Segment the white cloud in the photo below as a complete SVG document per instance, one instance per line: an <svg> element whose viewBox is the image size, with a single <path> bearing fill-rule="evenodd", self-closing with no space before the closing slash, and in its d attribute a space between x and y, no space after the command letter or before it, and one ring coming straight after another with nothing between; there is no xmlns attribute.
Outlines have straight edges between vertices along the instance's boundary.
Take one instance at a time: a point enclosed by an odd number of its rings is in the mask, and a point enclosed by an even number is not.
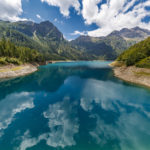
<svg viewBox="0 0 150 150"><path fill-rule="evenodd" d="M68 17L70 12L69 11L69 10L72 6L79 14L80 10L80 4L78 0L41 0L41 2L45 2L52 6L55 6L60 8L60 12L66 17Z"/></svg>
<svg viewBox="0 0 150 150"><path fill-rule="evenodd" d="M22 140L22 141L20 145L17 149L18 150L26 150L26 149L34 146L38 144L40 141L45 139L46 140L47 135L45 134L40 135L38 138L32 138L30 134L30 132L28 129L21 138Z"/></svg>
<svg viewBox="0 0 150 150"><path fill-rule="evenodd" d="M87 31L83 31L81 32L77 30L72 33L70 34L73 35L87 35Z"/></svg>
<svg viewBox="0 0 150 150"><path fill-rule="evenodd" d="M118 84L114 83L110 81L105 82L103 81L99 81L92 79L91 79L86 82L86 85L84 89L81 93L82 98L81 98L80 102L80 106L86 111L91 111L93 108L94 104L100 105L104 110L110 110L114 111L115 109L113 105L115 105L112 103L116 103L117 99L121 99L122 97L121 95L117 95L116 92L117 92L119 88L121 92L122 88L122 86ZM108 87L112 87L114 88L110 88L107 91ZM105 93L106 90L107 92L107 94L103 94ZM87 92L90 91L91 91L91 93Z"/></svg>
<svg viewBox="0 0 150 150"><path fill-rule="evenodd" d="M69 43L70 42L74 39L68 39Z"/></svg>
<svg viewBox="0 0 150 150"><path fill-rule="evenodd" d="M40 15L38 14L35 16L39 19L42 19Z"/></svg>
<svg viewBox="0 0 150 150"><path fill-rule="evenodd" d="M58 22L58 19L56 18L55 17L54 22Z"/></svg>
<svg viewBox="0 0 150 150"><path fill-rule="evenodd" d="M103 109L103 110L108 111L112 111L116 112L117 109L115 108L118 108L120 112L123 111L123 107L121 108L119 104L121 103L122 104L125 106L132 107L135 109L137 109L142 112L146 116L150 118L150 111L146 110L142 104L145 102L141 101L142 99L142 95L133 93L133 95L130 95L130 96L126 94L128 91L132 91L133 89L133 87L126 87L120 83L109 81L102 81L100 80L98 81L94 79L90 79L85 83L85 87L80 92L81 97L80 101L80 105L84 111L92 111L94 108L95 104ZM144 92L144 90L141 91ZM145 95L147 95L146 92ZM109 86L109 91L108 89ZM134 90L136 91L135 88ZM130 98L133 97L135 98ZM135 103L136 100L136 105ZM90 94L89 92L90 90ZM108 92L105 92L106 91Z"/></svg>
<svg viewBox="0 0 150 150"><path fill-rule="evenodd" d="M55 17L54 22L61 24L65 23L62 21L60 21L56 18Z"/></svg>
<svg viewBox="0 0 150 150"><path fill-rule="evenodd" d="M110 33L114 30L119 30L123 28L132 28L136 26L141 26L139 27L150 29L150 23L148 23L142 22L142 19L147 16L150 16L150 12L144 8L147 6L150 6L150 2L149 0L145 2L136 3L134 3L138 1L134 0L130 0L130 2L127 0L110 0L103 4L99 7L98 4L103 0L82 0L83 7L82 11L82 15L85 20L85 23L89 25L93 23L97 24L99 28L98 29L93 31L89 31L88 34L91 36L104 36Z"/></svg>
<svg viewBox="0 0 150 150"><path fill-rule="evenodd" d="M21 20L25 20L27 19L22 19L18 16L21 15L23 11L22 9L22 5L21 0L0 0L0 19L3 20L16 21Z"/></svg>
<svg viewBox="0 0 150 150"><path fill-rule="evenodd" d="M32 147L36 145L42 140L46 141L46 144L53 147L58 148L60 147L63 148L67 146L71 146L76 144L75 140L74 139L74 135L77 134L79 129L78 120L77 118L72 118L72 116L76 116L77 111L74 107L76 106L76 103L70 102L69 97L65 97L63 101L50 105L49 104L49 109L43 113L43 115L47 120L48 118L48 126L50 130L50 132L41 134L41 135L37 137L33 137L31 136L29 131L27 130L21 138L21 143L17 150L25 150Z"/></svg>
<svg viewBox="0 0 150 150"><path fill-rule="evenodd" d="M138 93L139 89L134 87L124 86L121 82L103 81L98 81L93 79L89 79L84 85L84 89L80 91L81 98L80 105L84 111L87 111L92 114L90 117L96 119L96 125L94 129L88 133L95 139L92 140L101 146L105 145L110 144L110 141L119 141L120 149L123 150L135 149L138 150L146 150L150 145L148 140L143 141L143 136L147 140L150 135L149 127L150 125L149 118L150 120L150 111L145 108L145 102L142 98L143 94ZM110 112L120 115L114 117L114 122L111 123L106 121L110 114ZM97 108L105 110L103 114L101 113L96 113ZM128 91L132 91L134 88L134 92L130 96L126 94ZM145 96L148 96L144 90L142 88L142 92L144 92ZM142 122L143 126L138 126ZM105 118L103 117L105 113ZM130 143L129 145L126 143ZM96 110L95 108L96 105Z"/></svg>
<svg viewBox="0 0 150 150"><path fill-rule="evenodd" d="M73 119L69 116L71 116L75 113L76 113L75 109L73 109L74 106L70 103L68 98L67 98L62 102L60 102L49 106L49 109L45 112L43 113L45 118L48 118L49 122L48 124L51 131L49 134L49 138L47 140L47 144L53 147L61 147L63 148L67 146L71 146L76 144L75 140L74 139L74 135L79 132L78 131L79 126L78 125L78 119L76 118Z"/></svg>
<svg viewBox="0 0 150 150"><path fill-rule="evenodd" d="M6 98L0 101L0 115L1 113L0 118L0 134L1 136L3 132L12 122L13 121L16 114L19 113L28 108L29 109L33 108L34 107L33 98L33 93L23 92L21 93L17 93L8 95ZM7 105L7 110L6 108Z"/></svg>
<svg viewBox="0 0 150 150"><path fill-rule="evenodd" d="M97 143L98 144L103 145L108 144L108 141L112 141L117 140L120 142L118 143L121 150L127 150L131 149L138 150L147 150L150 145L148 140L143 141L143 137L146 139L148 139L150 135L150 133L149 128L150 124L148 119L143 117L140 113L136 112L127 113L126 111L122 113L121 114L116 122L111 124L112 123L106 123L99 115L95 114L96 115L91 115L91 117L96 119L96 126L94 130L92 131L90 131L90 135L94 138ZM143 125L144 126L139 125L142 121Z"/></svg>

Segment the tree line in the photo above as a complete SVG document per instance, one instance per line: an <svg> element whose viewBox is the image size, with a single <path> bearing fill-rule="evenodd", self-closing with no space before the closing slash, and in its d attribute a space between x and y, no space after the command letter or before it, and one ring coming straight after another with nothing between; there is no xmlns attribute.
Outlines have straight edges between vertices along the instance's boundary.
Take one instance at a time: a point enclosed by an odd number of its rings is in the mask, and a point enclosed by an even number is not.
<svg viewBox="0 0 150 150"><path fill-rule="evenodd" d="M148 38L147 39L132 46L127 50L122 53L118 58L117 61L119 61L123 62L126 66L130 66L134 65L138 67L146 68L150 68L150 37Z"/></svg>
<svg viewBox="0 0 150 150"><path fill-rule="evenodd" d="M0 41L0 63L2 64L13 63L17 64L28 63L39 62L43 62L44 60L44 59L43 55L36 50L35 49L31 49L27 47L19 46L17 46L8 40L7 40L3 37Z"/></svg>

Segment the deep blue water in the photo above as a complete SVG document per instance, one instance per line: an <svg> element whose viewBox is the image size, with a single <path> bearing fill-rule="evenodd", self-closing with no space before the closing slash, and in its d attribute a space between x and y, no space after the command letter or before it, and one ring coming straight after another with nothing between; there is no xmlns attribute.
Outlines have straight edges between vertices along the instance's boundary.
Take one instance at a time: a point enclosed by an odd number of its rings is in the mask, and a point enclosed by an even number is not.
<svg viewBox="0 0 150 150"><path fill-rule="evenodd" d="M0 80L0 150L150 150L150 90L145 88L124 82L114 77L112 69L108 66L109 62L96 61L94 62L83 62L61 63L51 64L39 67L39 71L27 76L4 81Z"/></svg>

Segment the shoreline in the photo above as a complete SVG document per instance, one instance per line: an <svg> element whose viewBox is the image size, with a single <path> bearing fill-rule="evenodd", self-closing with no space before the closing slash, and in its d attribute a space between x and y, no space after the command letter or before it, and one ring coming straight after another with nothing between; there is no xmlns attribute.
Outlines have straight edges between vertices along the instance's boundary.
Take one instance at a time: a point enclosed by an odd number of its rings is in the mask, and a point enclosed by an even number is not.
<svg viewBox="0 0 150 150"><path fill-rule="evenodd" d="M1 66L0 67L0 79L8 79L18 77L27 75L37 71L39 69L36 67L43 65L52 64L66 62L75 62L75 60L49 60L51 61L47 61L44 63L34 64L30 64L16 65L12 64ZM78 59L77 61L79 61Z"/></svg>
<svg viewBox="0 0 150 150"><path fill-rule="evenodd" d="M111 60L49 60L51 61L46 61L46 65L49 64L61 63L68 62L73 62L86 61L113 61Z"/></svg>
<svg viewBox="0 0 150 150"><path fill-rule="evenodd" d="M49 60L51 61L46 61L46 64L52 64L57 63L70 62L74 62L74 60Z"/></svg>
<svg viewBox="0 0 150 150"><path fill-rule="evenodd" d="M113 68L114 74L114 76L122 80L132 83L139 85L145 86L150 88L150 69L142 68L138 68L134 66L127 67L123 66L121 67L115 67Z"/></svg>
<svg viewBox="0 0 150 150"><path fill-rule="evenodd" d="M38 69L38 67L37 69L38 65L28 64L19 65L18 67L18 65L14 65L10 64L11 65L1 66L0 67L0 79L13 78L22 76L30 74L37 71Z"/></svg>

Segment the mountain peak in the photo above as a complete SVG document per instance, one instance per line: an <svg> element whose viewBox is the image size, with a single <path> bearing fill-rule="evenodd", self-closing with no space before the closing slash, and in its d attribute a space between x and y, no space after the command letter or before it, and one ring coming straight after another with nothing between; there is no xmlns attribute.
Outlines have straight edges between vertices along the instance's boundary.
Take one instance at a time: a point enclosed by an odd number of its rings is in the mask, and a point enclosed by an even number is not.
<svg viewBox="0 0 150 150"><path fill-rule="evenodd" d="M127 28L124 28L119 31L121 32L129 32L131 30Z"/></svg>
<svg viewBox="0 0 150 150"><path fill-rule="evenodd" d="M56 26L52 25L54 24L49 21L43 21L45 22L41 22L40 24L37 24L36 30L37 34L39 34L43 36L43 37L48 36L46 37L51 37L52 39L52 37L58 40L63 40L63 34L58 30Z"/></svg>
<svg viewBox="0 0 150 150"><path fill-rule="evenodd" d="M115 30L117 31L114 31L110 34L107 36L119 36L125 39L126 40L136 40L137 42L142 40L150 36L150 31L145 29L139 28L141 27L136 26L136 27L130 29L126 28L124 28L119 31Z"/></svg>
<svg viewBox="0 0 150 150"><path fill-rule="evenodd" d="M47 25L54 25L49 21L48 20L40 22L40 25L44 25L42 24Z"/></svg>
<svg viewBox="0 0 150 150"><path fill-rule="evenodd" d="M135 27L131 29L138 30L144 30L138 26Z"/></svg>

